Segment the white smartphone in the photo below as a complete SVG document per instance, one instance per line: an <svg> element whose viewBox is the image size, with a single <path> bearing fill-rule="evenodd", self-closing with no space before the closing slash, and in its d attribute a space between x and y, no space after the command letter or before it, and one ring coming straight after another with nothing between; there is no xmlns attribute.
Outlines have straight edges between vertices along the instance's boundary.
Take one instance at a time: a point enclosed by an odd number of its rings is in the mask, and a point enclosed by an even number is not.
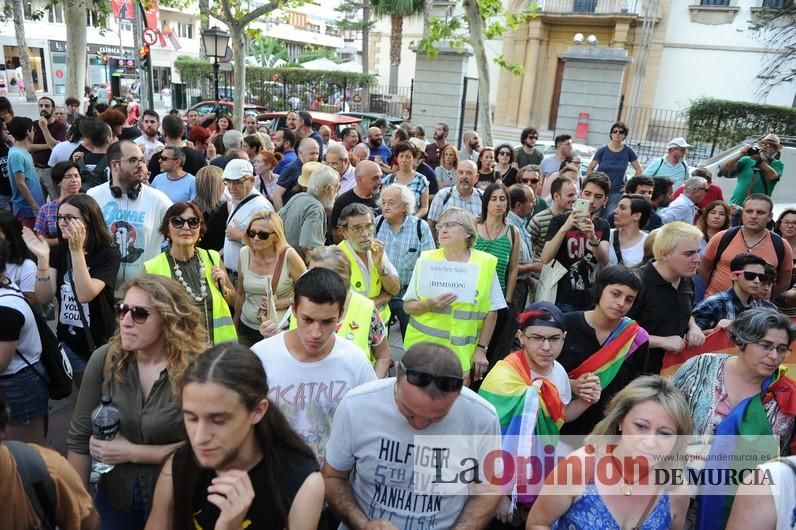
<svg viewBox="0 0 796 530"><path fill-rule="evenodd" d="M590 201L586 199L576 199L573 208L576 211L582 212L588 215L590 207Z"/></svg>

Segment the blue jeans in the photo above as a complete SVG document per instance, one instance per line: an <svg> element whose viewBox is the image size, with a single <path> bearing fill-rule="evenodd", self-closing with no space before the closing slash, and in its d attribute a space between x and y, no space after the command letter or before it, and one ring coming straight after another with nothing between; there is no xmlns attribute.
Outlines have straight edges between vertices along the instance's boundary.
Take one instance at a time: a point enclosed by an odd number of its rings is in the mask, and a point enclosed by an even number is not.
<svg viewBox="0 0 796 530"><path fill-rule="evenodd" d="M148 517L139 484L136 482L133 492L133 497L130 511L126 512L115 509L108 498L103 493L101 487L98 487L94 498L96 508L100 516L101 524L101 530L143 530Z"/></svg>
<svg viewBox="0 0 796 530"><path fill-rule="evenodd" d="M48 413L49 393L47 385L37 373L46 378L44 366L40 362L36 362L30 367L26 366L14 374L0 377L0 391L4 396L9 410L11 423L19 425L28 425L39 418L45 417Z"/></svg>

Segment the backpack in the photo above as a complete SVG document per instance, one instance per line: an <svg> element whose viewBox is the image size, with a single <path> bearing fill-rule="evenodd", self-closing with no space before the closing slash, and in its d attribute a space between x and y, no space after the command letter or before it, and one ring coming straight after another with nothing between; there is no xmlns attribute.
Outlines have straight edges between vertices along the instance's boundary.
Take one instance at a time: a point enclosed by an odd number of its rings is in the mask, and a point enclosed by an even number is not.
<svg viewBox="0 0 796 530"><path fill-rule="evenodd" d="M719 242L713 262L714 265L705 284L705 289L709 286L716 269L720 260L721 256L732 240L738 233L742 227L738 226L726 230L724 234ZM772 241L778 261L776 267L778 270L783 261L785 250L782 238L774 232L770 232Z"/></svg>
<svg viewBox="0 0 796 530"><path fill-rule="evenodd" d="M36 526L36 530L54 530L56 526L55 518L57 501L56 493L52 478L43 459L37 450L25 443L17 441L7 441L3 442L16 462L18 474L23 484L24 490L40 521L42 526Z"/></svg>
<svg viewBox="0 0 796 530"><path fill-rule="evenodd" d="M55 400L64 399L72 394L72 384L73 376L71 364L59 341L43 317L36 311L30 308L35 320L42 347L40 360L44 368L46 376L42 374L17 350L16 354L34 371L36 375L46 383L50 398ZM20 295L8 294L0 295L0 297L16 296L23 299L31 307L20 291L17 291Z"/></svg>
<svg viewBox="0 0 796 530"><path fill-rule="evenodd" d="M93 187L103 183L108 182L108 161L107 156L103 156L95 166L90 170L81 156L77 163L79 169L82 181L81 191L84 192Z"/></svg>
<svg viewBox="0 0 796 530"><path fill-rule="evenodd" d="M416 231L419 243L422 242L421 219L418 218L416 224ZM380 215L380 218L376 225L375 232L377 235L384 221L384 217Z"/></svg>

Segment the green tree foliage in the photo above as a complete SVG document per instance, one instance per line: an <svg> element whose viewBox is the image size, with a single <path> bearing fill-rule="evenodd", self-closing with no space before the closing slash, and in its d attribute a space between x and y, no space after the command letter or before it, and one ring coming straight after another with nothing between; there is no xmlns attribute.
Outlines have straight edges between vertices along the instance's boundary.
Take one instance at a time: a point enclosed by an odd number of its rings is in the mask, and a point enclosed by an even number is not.
<svg viewBox="0 0 796 530"><path fill-rule="evenodd" d="M390 63L389 86L393 87L397 86L398 79L398 71L401 60L401 52L403 37L403 19L420 15L424 12L425 4L425 0L373 0L373 7L374 15L382 17L389 17L391 21L390 48Z"/></svg>
<svg viewBox="0 0 796 530"><path fill-rule="evenodd" d="M345 0L335 10L343 15L343 19L336 23L337 27L342 31L349 31L361 33L362 39L362 70L363 74L369 74L369 32L373 29L374 23L371 19L371 12L372 8L370 0Z"/></svg>
<svg viewBox="0 0 796 530"><path fill-rule="evenodd" d="M787 107L705 98L693 102L688 110L688 141L694 143L714 143L723 147L736 144L749 137L762 135L771 132L781 135L796 135L796 109Z"/></svg>
<svg viewBox="0 0 796 530"><path fill-rule="evenodd" d="M757 13L751 23L750 28L757 37L765 43L767 48L773 53L767 54L761 65L761 69L756 77L760 80L759 92L763 97L767 96L771 90L780 85L793 82L796 78L796 3L791 1L782 9L765 9ZM796 107L796 94L793 101Z"/></svg>
<svg viewBox="0 0 796 530"><path fill-rule="evenodd" d="M417 45L418 50L432 58L439 54L439 47L443 46L463 51L468 44L472 48L479 76L478 96L480 103L478 121L481 127L480 134L485 145L493 144L491 110L489 102L490 76L484 41L500 38L508 30L517 31L520 26L534 16L539 4L535 2L531 4L528 11L517 13L507 11L502 0L461 0L463 9L455 11L454 15L443 20L436 17L429 19L424 37ZM521 65L509 63L502 55L494 59L495 63L517 75L521 75L523 71Z"/></svg>

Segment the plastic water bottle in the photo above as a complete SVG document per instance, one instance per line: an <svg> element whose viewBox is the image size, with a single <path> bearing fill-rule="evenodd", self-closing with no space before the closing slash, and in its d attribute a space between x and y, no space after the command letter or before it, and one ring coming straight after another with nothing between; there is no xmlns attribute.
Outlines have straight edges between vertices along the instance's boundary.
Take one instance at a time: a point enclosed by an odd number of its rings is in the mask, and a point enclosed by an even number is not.
<svg viewBox="0 0 796 530"><path fill-rule="evenodd" d="M120 413L118 409L112 405L112 400L110 396L104 395L101 398L101 404L93 412L91 416L93 436L99 440L110 440L114 439L118 432L120 427ZM109 464L93 459L92 466L92 472L102 474L109 472L114 468L114 464Z"/></svg>

